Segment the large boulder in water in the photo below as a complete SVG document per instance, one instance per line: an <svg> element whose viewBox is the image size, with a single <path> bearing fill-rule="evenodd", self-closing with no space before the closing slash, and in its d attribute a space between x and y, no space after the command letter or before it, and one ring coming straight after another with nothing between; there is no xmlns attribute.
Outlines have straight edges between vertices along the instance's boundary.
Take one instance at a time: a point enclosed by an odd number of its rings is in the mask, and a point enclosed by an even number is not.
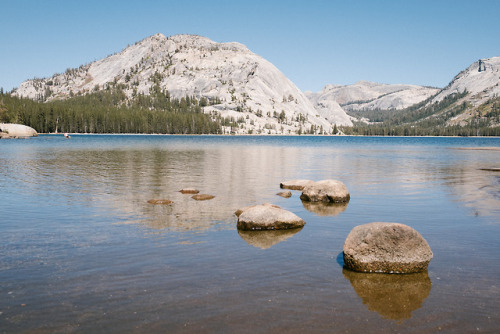
<svg viewBox="0 0 500 334"><path fill-rule="evenodd" d="M2 137L9 138L19 138L34 137L38 136L38 134L36 130L28 126L23 125L19 124L7 123L0 123L0 132L4 132Z"/></svg>
<svg viewBox="0 0 500 334"><path fill-rule="evenodd" d="M300 197L302 201L319 202L342 203L350 201L350 195L346 186L342 182L335 180L322 180L308 185L304 188L302 193Z"/></svg>
<svg viewBox="0 0 500 334"><path fill-rule="evenodd" d="M393 223L376 222L358 226L352 229L345 241L343 252L344 266L349 269L360 272L404 273L412 273L425 271L429 263L433 256L433 254L426 240L414 229L404 224Z"/></svg>
<svg viewBox="0 0 500 334"><path fill-rule="evenodd" d="M262 205L257 205L246 208L243 209L238 218L237 228L241 230L275 230L299 228L304 226L306 222L293 213L273 205L264 204Z"/></svg>

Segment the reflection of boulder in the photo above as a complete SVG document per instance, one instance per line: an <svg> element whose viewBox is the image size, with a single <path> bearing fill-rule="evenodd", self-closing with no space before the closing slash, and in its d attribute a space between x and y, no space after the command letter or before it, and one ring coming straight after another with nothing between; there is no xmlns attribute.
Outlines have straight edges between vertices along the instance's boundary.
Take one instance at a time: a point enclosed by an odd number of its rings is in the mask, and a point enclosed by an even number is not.
<svg viewBox="0 0 500 334"><path fill-rule="evenodd" d="M321 181L315 182L304 187L303 191L300 197L302 201L319 202L324 202L339 203L348 202L350 199L350 195L347 188L341 181L333 180L323 180Z"/></svg>
<svg viewBox="0 0 500 334"><path fill-rule="evenodd" d="M347 207L348 203L333 203L317 202L313 202L301 201L305 209L319 216L335 216L345 211Z"/></svg>
<svg viewBox="0 0 500 334"><path fill-rule="evenodd" d="M357 226L352 229L346 239L343 247L344 261L345 266L352 270L362 272L405 273L413 273L427 270L428 264L432 258L433 254L426 240L415 230L407 225L396 223L390 223L376 222Z"/></svg>
<svg viewBox="0 0 500 334"><path fill-rule="evenodd" d="M300 228L304 226L305 222L298 216L291 212L269 204L262 204L239 210L243 212L238 216L237 228L243 230L276 230Z"/></svg>
<svg viewBox="0 0 500 334"><path fill-rule="evenodd" d="M239 236L249 244L255 247L263 249L267 249L279 243L288 239L301 230L303 228L296 228L298 229L280 230L254 231L238 230Z"/></svg>
<svg viewBox="0 0 500 334"><path fill-rule="evenodd" d="M378 313L384 318L395 320L402 320L411 318L411 313L420 308L430 293L432 284L427 271L419 273L404 275L361 273L343 269L344 277L350 281L355 291L370 311L374 311Z"/></svg>

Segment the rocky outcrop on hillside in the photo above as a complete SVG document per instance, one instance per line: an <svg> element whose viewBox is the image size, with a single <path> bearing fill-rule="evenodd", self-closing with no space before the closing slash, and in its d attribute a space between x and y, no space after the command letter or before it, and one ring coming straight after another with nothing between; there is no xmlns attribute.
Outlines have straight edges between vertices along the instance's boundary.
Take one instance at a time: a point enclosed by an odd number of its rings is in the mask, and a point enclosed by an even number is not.
<svg viewBox="0 0 500 334"><path fill-rule="evenodd" d="M440 111L440 115L449 112L454 116L447 120L446 125L451 126L456 125L473 127L494 128L500 125L499 119L500 85L500 57L492 57L494 58L481 59L473 63L466 69L461 72L443 89L429 102L427 106L453 99L454 102L450 104L444 109Z"/></svg>
<svg viewBox="0 0 500 334"><path fill-rule="evenodd" d="M496 98L500 95L500 57L492 57L494 58L481 59L473 63L467 68L454 77L447 87L444 88L430 103L442 101L446 97L458 93L469 92L468 97L466 100L474 105L482 104L491 99Z"/></svg>

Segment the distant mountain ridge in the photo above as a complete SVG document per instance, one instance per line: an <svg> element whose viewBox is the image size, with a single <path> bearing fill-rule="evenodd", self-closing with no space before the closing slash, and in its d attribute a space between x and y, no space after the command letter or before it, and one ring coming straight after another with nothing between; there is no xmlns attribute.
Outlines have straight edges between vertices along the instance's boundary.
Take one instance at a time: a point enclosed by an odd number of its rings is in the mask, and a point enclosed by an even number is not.
<svg viewBox="0 0 500 334"><path fill-rule="evenodd" d="M328 84L320 91L316 93L307 92L307 96L317 105L324 104L328 101L336 101L345 111L358 110L374 110L378 109L385 110L400 110L425 100L440 91L435 88L404 84L384 84L366 81L359 81L351 85L338 85Z"/></svg>
<svg viewBox="0 0 500 334"><path fill-rule="evenodd" d="M365 81L359 81L352 85L327 85L319 92L302 92L271 63L250 51L245 45L236 42L218 43L205 37L194 35L178 35L167 37L161 34L156 34L136 43L113 55L48 78L27 80L13 91L12 95L40 101L60 100L113 88L121 90L128 100L160 92L179 99L188 96L204 102L202 110L215 119L229 119L231 125L223 125L225 133L247 134L252 133L272 134L333 133L334 125L352 127L359 119L368 124L388 124L413 128L425 126L440 127L457 126L496 127L500 125L500 57L480 59L461 72L443 89L405 84L384 84Z"/></svg>
<svg viewBox="0 0 500 334"><path fill-rule="evenodd" d="M237 133L276 133L281 134L310 132L315 133L331 133L333 129L332 119L348 117L341 108L321 115L303 93L271 63L253 53L240 43L216 43L205 37L193 35L179 35L167 37L161 34L156 34L128 47L119 53L48 78L28 80L22 83L14 94L18 96L41 100L64 99L72 96L106 89L110 86L120 85L129 99L141 94L148 95L153 90L168 91L174 97L193 96L198 99L205 98L213 102L203 108L205 113L216 113L223 117L238 119L239 127L231 130Z"/></svg>

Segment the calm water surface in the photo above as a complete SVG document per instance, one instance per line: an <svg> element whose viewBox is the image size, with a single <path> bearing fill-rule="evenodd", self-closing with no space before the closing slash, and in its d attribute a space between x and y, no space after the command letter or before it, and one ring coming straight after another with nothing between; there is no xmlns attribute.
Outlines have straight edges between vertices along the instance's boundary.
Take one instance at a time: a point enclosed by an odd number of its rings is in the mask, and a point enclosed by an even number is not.
<svg viewBox="0 0 500 334"><path fill-rule="evenodd" d="M500 327L500 172L481 170L500 167L500 138L259 137L74 135L69 141L60 136L48 135L26 140L1 140L0 145L0 332L73 333L174 332L197 333L209 332L228 333L310 332L349 333L382 332L497 332ZM343 269L341 252L346 236L354 226L375 221L401 222L413 227L425 237L435 254L427 273L412 275L357 274ZM242 206L271 202L297 214L307 222L303 229L286 232L238 233L234 211ZM303 205L296 190L289 200L276 196L281 181L299 178L317 180L333 178L344 182L352 195L348 205L332 207ZM216 197L199 203L177 190L191 186ZM175 204L164 206L147 204L149 199L171 199Z"/></svg>

